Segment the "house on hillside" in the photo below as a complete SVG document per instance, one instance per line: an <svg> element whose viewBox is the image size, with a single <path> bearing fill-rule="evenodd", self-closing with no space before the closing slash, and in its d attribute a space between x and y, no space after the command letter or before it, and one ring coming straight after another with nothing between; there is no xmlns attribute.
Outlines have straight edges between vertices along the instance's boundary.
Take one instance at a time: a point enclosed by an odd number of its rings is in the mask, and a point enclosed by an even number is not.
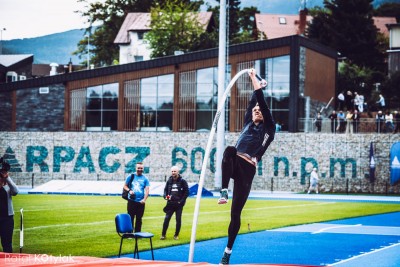
<svg viewBox="0 0 400 267"><path fill-rule="evenodd" d="M0 83L11 82L22 80L32 77L32 72L33 56L32 54L20 55L0 55Z"/></svg>
<svg viewBox="0 0 400 267"><path fill-rule="evenodd" d="M114 43L119 45L120 49L119 56L119 63L122 64L137 62L150 59L151 50L148 44L144 38L146 32L150 31L151 13L128 13L114 41ZM211 31L214 24L212 18L212 12L199 12L197 15L199 21L204 27L204 31Z"/></svg>
<svg viewBox="0 0 400 267"><path fill-rule="evenodd" d="M298 15L280 14L255 14L255 26L257 34L259 39L270 39L279 38L292 35L304 35L306 29L308 24L312 22L313 17L309 15L306 9L302 9ZM387 39L389 36L389 32L386 26L388 24L396 24L396 17L373 17L374 23L379 32L383 34Z"/></svg>

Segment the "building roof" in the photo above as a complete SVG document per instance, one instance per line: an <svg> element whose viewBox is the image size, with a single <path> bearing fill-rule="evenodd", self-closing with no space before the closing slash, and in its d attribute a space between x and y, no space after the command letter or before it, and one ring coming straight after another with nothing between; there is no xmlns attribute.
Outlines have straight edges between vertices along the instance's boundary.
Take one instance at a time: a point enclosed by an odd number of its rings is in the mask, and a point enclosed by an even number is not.
<svg viewBox="0 0 400 267"><path fill-rule="evenodd" d="M129 34L130 31L148 31L151 29L150 26L151 18L150 13L128 13L113 43L119 44L123 44L130 43ZM212 16L212 12L201 12L197 13L198 20L204 27L205 30L210 22Z"/></svg>
<svg viewBox="0 0 400 267"><path fill-rule="evenodd" d="M30 58L34 59L32 54L17 54L15 55L0 55L0 65L4 66L5 67L9 67L15 64Z"/></svg>
<svg viewBox="0 0 400 267"><path fill-rule="evenodd" d="M291 35L296 35L301 33L299 29L300 23L300 15L278 14L255 14L255 19L256 27L258 32L263 32L267 37L267 39L271 39L283 37ZM396 17L373 17L374 23L378 30L382 33L387 37L389 37L389 32L385 24L392 24L396 23ZM307 23L312 22L312 16L306 16Z"/></svg>
<svg viewBox="0 0 400 267"><path fill-rule="evenodd" d="M265 33L268 39L280 38L287 36L300 34L299 29L300 22L299 15L277 14L259 14L255 13L255 20L257 31ZM312 20L312 16L306 16L307 23Z"/></svg>
<svg viewBox="0 0 400 267"><path fill-rule="evenodd" d="M397 22L395 17L373 17L374 23L378 30L387 37L389 37L389 31L387 27L386 28L386 24L396 24Z"/></svg>
<svg viewBox="0 0 400 267"><path fill-rule="evenodd" d="M178 66L180 64L202 60L218 58L218 47L210 49L186 53L182 55L166 56L166 57L131 63L78 71L33 79L29 79L10 83L0 83L0 91L10 91L28 88L48 86L52 84L65 83L73 81L80 81L88 79L144 70L152 68L162 68L168 66ZM337 58L337 51L304 37L296 35L286 37L238 44L229 46L228 55L242 54L259 50L271 49L281 47L300 45L332 58Z"/></svg>

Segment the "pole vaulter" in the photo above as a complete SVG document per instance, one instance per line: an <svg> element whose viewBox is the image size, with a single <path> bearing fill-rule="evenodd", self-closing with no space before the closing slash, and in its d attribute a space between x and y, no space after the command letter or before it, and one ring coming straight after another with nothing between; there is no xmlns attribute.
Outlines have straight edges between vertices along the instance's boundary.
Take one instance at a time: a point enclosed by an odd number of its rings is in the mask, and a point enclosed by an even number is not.
<svg viewBox="0 0 400 267"><path fill-rule="evenodd" d="M192 225L191 239L190 244L188 262L193 262L194 252L194 248L196 237L197 224L200 206L200 202L202 194L203 185L204 185L205 174L213 140L221 113L224 112L225 104L226 99L230 92L232 87L240 76L250 71L250 69L244 69L237 73L230 82L225 90L223 95L219 102L218 109L213 121L204 156L202 166L200 178L198 185L195 207ZM258 75L256 75L257 79L260 80L262 87L266 86L267 82Z"/></svg>

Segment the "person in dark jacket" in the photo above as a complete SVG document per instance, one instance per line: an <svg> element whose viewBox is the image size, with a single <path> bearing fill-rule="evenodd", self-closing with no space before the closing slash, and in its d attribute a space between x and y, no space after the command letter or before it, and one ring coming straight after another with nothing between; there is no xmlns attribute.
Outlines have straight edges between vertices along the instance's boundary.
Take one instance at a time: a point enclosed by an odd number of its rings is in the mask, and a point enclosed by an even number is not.
<svg viewBox="0 0 400 267"><path fill-rule="evenodd" d="M2 157L1 160L2 167L0 171L0 235L1 243L3 248L3 252L9 253L13 253L12 246L12 241L14 226L14 213L12 201L12 196L18 195L18 188L11 178L8 174L10 167L8 163L2 161Z"/></svg>
<svg viewBox="0 0 400 267"><path fill-rule="evenodd" d="M181 221L183 208L186 202L186 200L189 194L189 190L187 182L181 177L179 168L176 166L172 166L171 171L172 175L170 176L165 186L163 196L167 203L163 210L166 214L164 220L161 238L160 237L161 241L166 239L166 235L171 217L175 212L176 223L176 227L174 237L175 240L178 240L181 227Z"/></svg>
<svg viewBox="0 0 400 267"><path fill-rule="evenodd" d="M228 241L221 260L220 264L229 264L229 260L231 255L233 245L239 231L241 222L241 214L250 192L253 179L256 173L256 168L270 144L274 140L275 130L275 123L269 108L265 100L262 88L266 86L266 81L259 82L256 76L256 71L252 68L248 73L251 79L254 89L253 93L245 114L244 125L235 146L228 146L224 152L222 162L222 183L221 196L218 201L218 204L226 204L228 201L228 187L230 179L234 179L234 184L231 211L231 219L228 230Z"/></svg>

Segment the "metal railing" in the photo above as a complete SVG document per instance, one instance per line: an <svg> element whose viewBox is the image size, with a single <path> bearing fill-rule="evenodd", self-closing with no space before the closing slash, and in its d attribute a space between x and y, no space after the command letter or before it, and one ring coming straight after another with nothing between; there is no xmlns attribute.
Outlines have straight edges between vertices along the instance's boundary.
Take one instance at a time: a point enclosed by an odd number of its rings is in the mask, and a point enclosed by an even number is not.
<svg viewBox="0 0 400 267"><path fill-rule="evenodd" d="M384 120L378 121L373 118L361 118L358 122L350 121L341 121L337 120L332 122L329 118L324 118L321 123L321 125L319 128L315 119L311 118L309 119L305 118L301 118L299 121L299 132L312 133L320 132L323 133L349 133L353 134L360 133L400 133L400 122L385 122Z"/></svg>

